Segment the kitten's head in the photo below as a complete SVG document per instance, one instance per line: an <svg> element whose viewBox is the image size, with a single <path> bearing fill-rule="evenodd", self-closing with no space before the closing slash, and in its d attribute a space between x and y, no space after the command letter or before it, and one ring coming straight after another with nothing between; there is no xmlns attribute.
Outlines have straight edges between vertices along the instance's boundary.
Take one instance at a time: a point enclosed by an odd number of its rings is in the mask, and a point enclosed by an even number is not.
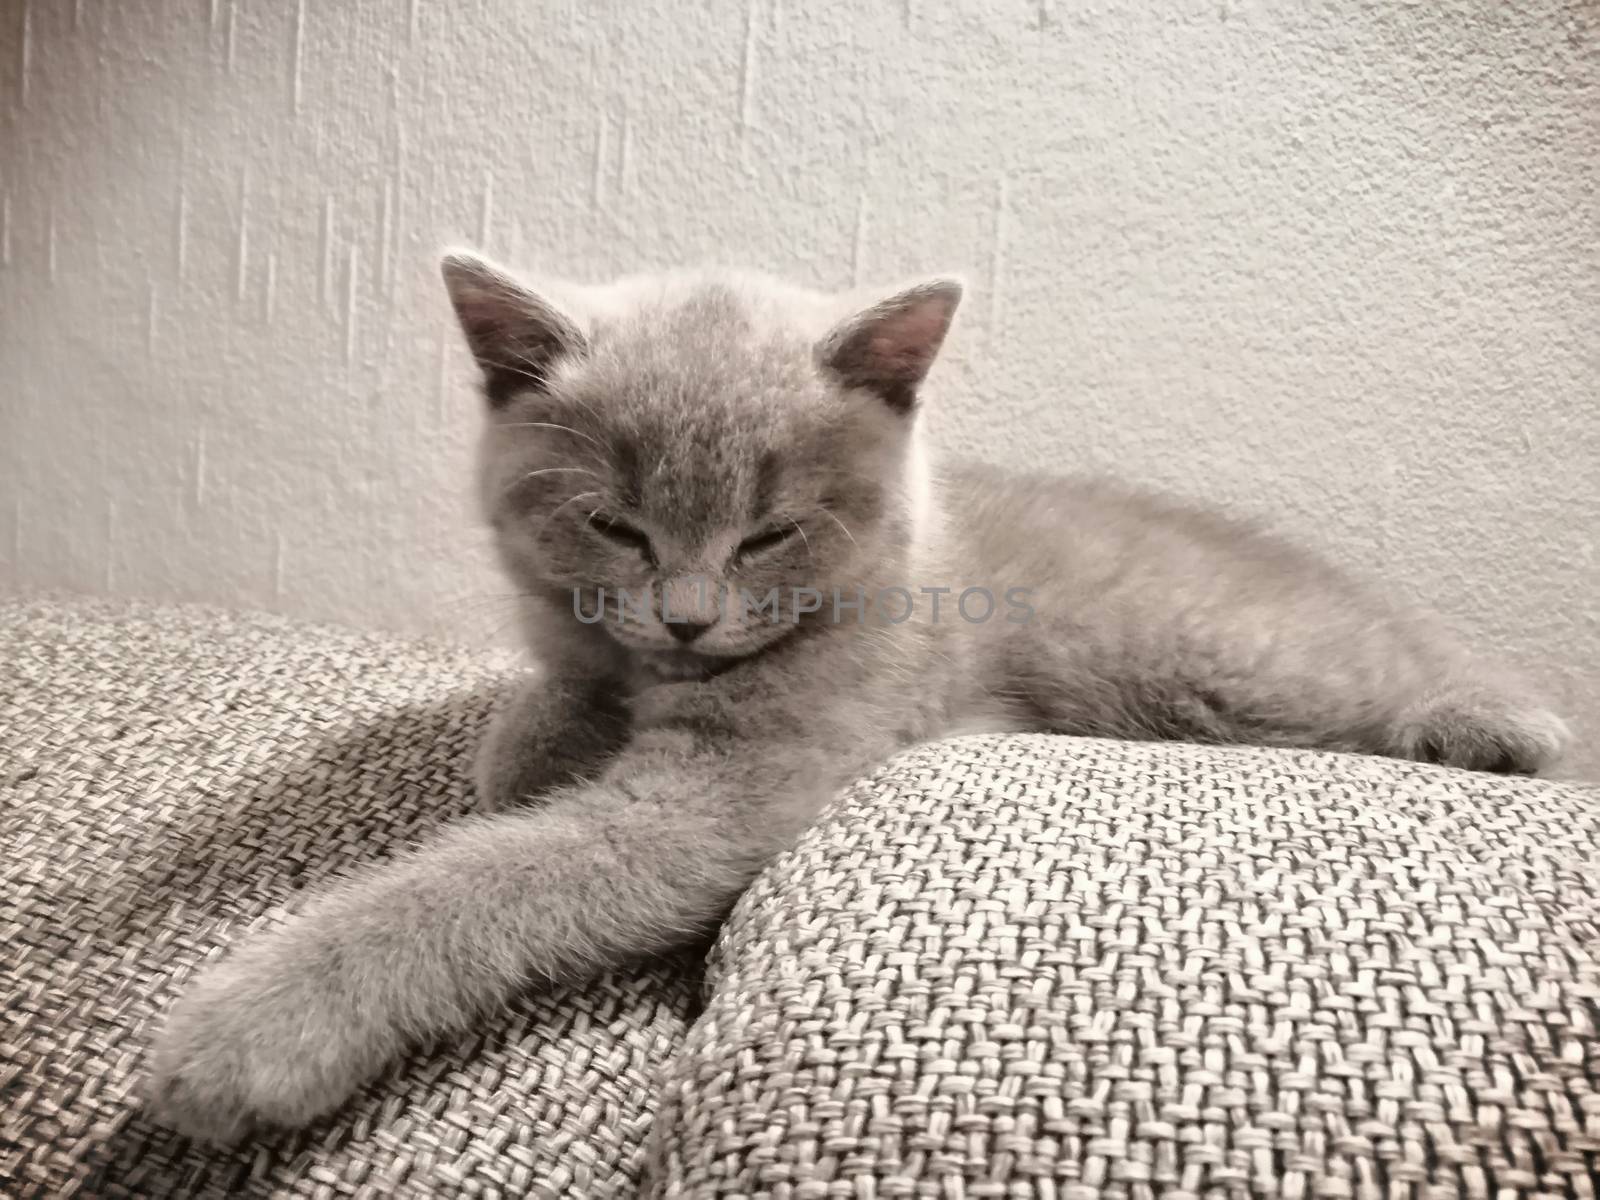
<svg viewBox="0 0 1600 1200"><path fill-rule="evenodd" d="M745 656L793 630L810 588L829 598L818 618L830 615L835 588L847 596L886 564L901 563L925 502L926 483L912 434L918 388L937 354L960 298L960 283L942 278L905 288L865 306L756 277L704 274L633 279L602 288L555 285L533 289L476 257L452 253L441 264L447 288L484 380L488 421L481 454L481 495L504 564L519 589L557 600L588 620L605 588L603 627L618 643L637 650L683 650L715 658ZM779 613L748 601L768 602L775 588Z"/></svg>

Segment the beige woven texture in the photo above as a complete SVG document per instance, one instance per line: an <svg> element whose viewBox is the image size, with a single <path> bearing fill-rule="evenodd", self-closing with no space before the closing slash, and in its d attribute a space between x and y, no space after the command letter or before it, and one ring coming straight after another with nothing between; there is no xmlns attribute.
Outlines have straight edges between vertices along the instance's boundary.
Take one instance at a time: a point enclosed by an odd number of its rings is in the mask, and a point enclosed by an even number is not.
<svg viewBox="0 0 1600 1200"><path fill-rule="evenodd" d="M754 887L723 934L703 1019L691 1029L699 988L688 960L619 973L582 990L530 995L471 1037L417 1053L320 1126L227 1152L198 1149L144 1121L131 1094L152 1024L189 975L228 942L339 872L422 838L466 807L468 761L502 665L471 654L210 611L0 602L0 932L6 1021L0 1032L0 1195L33 1196L755 1196L797 1198L1594 1196L1600 1146L1600 791L1328 756L1026 738L972 739L911 753L863 784Z"/></svg>
<svg viewBox="0 0 1600 1200"><path fill-rule="evenodd" d="M1600 791L1341 756L1013 737L968 740L913 752L861 787L745 896L714 957L709 1006L671 1067L654 1133L654 1189L672 1195L874 1200L906 1198L1594 1196L1600 1153Z"/></svg>
<svg viewBox="0 0 1600 1200"><path fill-rule="evenodd" d="M155 1018L205 958L307 889L424 836L467 806L469 761L495 673L480 656L201 611L0 603L0 943L6 1020L0 1030L0 1196L530 1196L543 1198L634 1195L661 1062L679 1044L694 993L688 976L664 966L616 975L582 991L531 995L469 1038L416 1055L320 1127L227 1152L204 1150L148 1124L131 1093Z"/></svg>

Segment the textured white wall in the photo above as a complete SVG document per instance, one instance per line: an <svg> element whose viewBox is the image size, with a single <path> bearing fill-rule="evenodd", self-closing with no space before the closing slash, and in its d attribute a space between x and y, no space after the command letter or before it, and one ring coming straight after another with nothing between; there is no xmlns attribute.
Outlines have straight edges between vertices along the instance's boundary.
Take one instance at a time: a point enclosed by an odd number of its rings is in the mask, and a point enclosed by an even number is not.
<svg viewBox="0 0 1600 1200"><path fill-rule="evenodd" d="M1327 4L846 0L390 0L7 0L0 26L0 585L209 600L361 624L486 637L505 612L471 523L464 476L476 411L431 263L436 246L462 240L518 262L583 276L707 259L762 266L827 286L956 268L976 284L935 394L939 440L1005 462L1112 469L1266 514L1424 596L1542 675L1593 737L1600 738L1600 652L1595 534L1600 525L1599 11L1591 1Z"/></svg>

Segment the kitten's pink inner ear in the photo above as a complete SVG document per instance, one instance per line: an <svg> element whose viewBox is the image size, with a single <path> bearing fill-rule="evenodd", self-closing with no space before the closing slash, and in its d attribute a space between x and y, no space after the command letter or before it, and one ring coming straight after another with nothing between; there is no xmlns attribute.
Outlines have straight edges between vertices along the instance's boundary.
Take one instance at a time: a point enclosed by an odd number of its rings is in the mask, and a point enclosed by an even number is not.
<svg viewBox="0 0 1600 1200"><path fill-rule="evenodd" d="M915 406L915 388L922 382L940 350L961 296L961 285L953 280L937 280L910 288L847 320L823 341L819 349L820 361L848 386L873 390L896 411L908 411Z"/></svg>
<svg viewBox="0 0 1600 1200"><path fill-rule="evenodd" d="M498 407L520 392L541 390L547 383L552 365L558 358L583 352L585 340L577 326L554 306L497 268L468 254L451 254L441 262L441 273L468 345L484 374L486 393L492 407Z"/></svg>
<svg viewBox="0 0 1600 1200"><path fill-rule="evenodd" d="M893 319L887 320L870 339L868 354L892 374L915 375L919 380L930 367L941 345L950 320L950 314L929 303L923 303Z"/></svg>

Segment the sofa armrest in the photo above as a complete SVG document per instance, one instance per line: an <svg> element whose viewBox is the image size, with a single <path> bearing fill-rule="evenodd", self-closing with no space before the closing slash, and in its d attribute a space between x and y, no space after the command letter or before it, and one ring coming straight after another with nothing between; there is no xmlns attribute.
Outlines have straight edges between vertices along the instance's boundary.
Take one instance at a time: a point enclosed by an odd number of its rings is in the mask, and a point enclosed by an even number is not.
<svg viewBox="0 0 1600 1200"><path fill-rule="evenodd" d="M1332 754L1018 736L962 739L910 752L855 789L743 897L712 961L708 1007L670 1068L653 1137L651 1180L656 1193L691 1196L1324 1196L1494 1193L1589 1194L1600 1145L1600 790Z"/></svg>

